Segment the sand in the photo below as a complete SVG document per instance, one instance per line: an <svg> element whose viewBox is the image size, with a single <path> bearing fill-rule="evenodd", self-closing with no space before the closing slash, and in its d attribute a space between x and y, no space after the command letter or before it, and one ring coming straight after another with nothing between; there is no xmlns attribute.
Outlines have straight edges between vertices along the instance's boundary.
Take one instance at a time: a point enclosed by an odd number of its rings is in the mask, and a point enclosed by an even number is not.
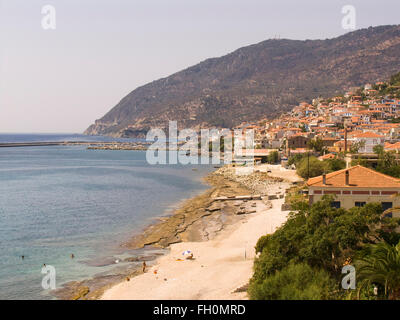
<svg viewBox="0 0 400 320"><path fill-rule="evenodd" d="M247 299L247 292L233 292L237 289L247 284L252 275L252 271L255 254L254 246L259 238L263 235L274 232L287 218L288 211L282 212L280 208L285 199L271 200L273 206L270 210L262 201L257 202L256 213L249 214L243 219L225 227L215 238L202 242L183 242L170 245L170 253L158 259L155 265L148 269L145 273L118 284L105 291L101 298L107 300L118 299L122 300L131 299L143 300L162 299L169 300L192 299L196 300L219 299L227 300L234 299ZM191 250L194 254L194 260L177 261L184 258L182 252L186 250ZM276 186L276 191L283 191L282 184ZM281 176L285 176L289 173L285 172Z"/></svg>

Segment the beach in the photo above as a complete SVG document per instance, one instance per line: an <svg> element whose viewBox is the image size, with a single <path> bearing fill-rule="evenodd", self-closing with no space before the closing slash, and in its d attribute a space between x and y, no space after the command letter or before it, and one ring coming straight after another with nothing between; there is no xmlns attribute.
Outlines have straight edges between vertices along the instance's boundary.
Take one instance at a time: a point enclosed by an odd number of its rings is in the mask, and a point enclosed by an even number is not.
<svg viewBox="0 0 400 320"><path fill-rule="evenodd" d="M208 182L214 186L204 194L186 202L172 217L162 223L151 227L138 238L133 238L131 246L140 246L150 245L170 248L169 253L158 258L153 265L137 275L108 288L100 297L105 300L122 299L148 300L157 299L175 300L186 299L204 300L209 299L247 299L246 287L251 277L255 252L254 248L258 239L263 235L272 233L286 221L289 211L281 211L281 206L284 202L285 189L299 179L292 170L286 170L279 166L261 166L256 167L256 172L249 176L235 176L232 170L222 168L208 177ZM259 200L239 200L213 201L216 197L227 194L231 197L246 194L263 194ZM191 250L194 259L186 259L182 252ZM192 201L194 205L194 212L189 211ZM209 221L201 221L204 217Z"/></svg>

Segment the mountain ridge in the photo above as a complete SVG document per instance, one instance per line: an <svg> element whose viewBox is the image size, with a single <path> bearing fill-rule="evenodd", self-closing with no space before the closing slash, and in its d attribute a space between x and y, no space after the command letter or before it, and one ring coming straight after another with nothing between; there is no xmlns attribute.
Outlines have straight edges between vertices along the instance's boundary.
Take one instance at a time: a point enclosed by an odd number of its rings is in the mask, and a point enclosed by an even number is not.
<svg viewBox="0 0 400 320"><path fill-rule="evenodd" d="M232 127L246 121L252 121L264 117L270 117L289 110L301 101L308 101L318 96L328 96L340 93L347 88L361 85L368 82L384 80L400 68L400 25L392 25L366 28L354 31L335 38L320 40L305 40L271 39L240 48L224 56L207 59L195 65L137 88L127 95L104 116L86 130L84 134L98 134L119 137L144 137L148 130L155 127L163 129L167 128L169 119L178 121L178 128Z"/></svg>

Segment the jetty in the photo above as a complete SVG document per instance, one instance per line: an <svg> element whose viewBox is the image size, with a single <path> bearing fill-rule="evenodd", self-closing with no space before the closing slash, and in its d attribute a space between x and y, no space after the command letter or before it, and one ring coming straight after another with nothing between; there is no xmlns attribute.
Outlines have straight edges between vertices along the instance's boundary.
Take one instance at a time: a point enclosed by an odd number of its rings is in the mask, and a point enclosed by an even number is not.
<svg viewBox="0 0 400 320"><path fill-rule="evenodd" d="M88 142L80 141L60 141L58 142L32 142L12 143L0 143L0 147L24 147L43 146L48 146L67 145L73 145L88 144Z"/></svg>
<svg viewBox="0 0 400 320"><path fill-rule="evenodd" d="M47 142L20 142L0 143L0 148L11 147L25 147L58 146L63 146L82 145L87 146L87 149L91 150L147 150L148 142L104 142L82 141L49 141Z"/></svg>

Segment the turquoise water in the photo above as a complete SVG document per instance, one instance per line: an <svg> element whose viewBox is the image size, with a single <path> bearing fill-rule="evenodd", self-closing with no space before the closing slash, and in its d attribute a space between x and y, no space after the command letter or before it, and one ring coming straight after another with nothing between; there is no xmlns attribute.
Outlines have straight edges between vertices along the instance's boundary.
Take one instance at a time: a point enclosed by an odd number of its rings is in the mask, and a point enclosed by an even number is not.
<svg viewBox="0 0 400 320"><path fill-rule="evenodd" d="M48 299L52 297L41 286L42 277L41 270L43 263L54 266L56 270L57 287L67 281L86 278L109 269L109 266L95 267L93 261L122 254L120 244L147 225L154 222L154 218L166 213L164 209L173 207L181 200L190 197L206 189L205 185L200 183L202 177L212 170L211 166L190 166L177 165L153 166L147 164L144 151L118 151L88 150L83 146L53 146L43 147L0 148L0 299ZM70 256L71 252L76 256L73 260Z"/></svg>

